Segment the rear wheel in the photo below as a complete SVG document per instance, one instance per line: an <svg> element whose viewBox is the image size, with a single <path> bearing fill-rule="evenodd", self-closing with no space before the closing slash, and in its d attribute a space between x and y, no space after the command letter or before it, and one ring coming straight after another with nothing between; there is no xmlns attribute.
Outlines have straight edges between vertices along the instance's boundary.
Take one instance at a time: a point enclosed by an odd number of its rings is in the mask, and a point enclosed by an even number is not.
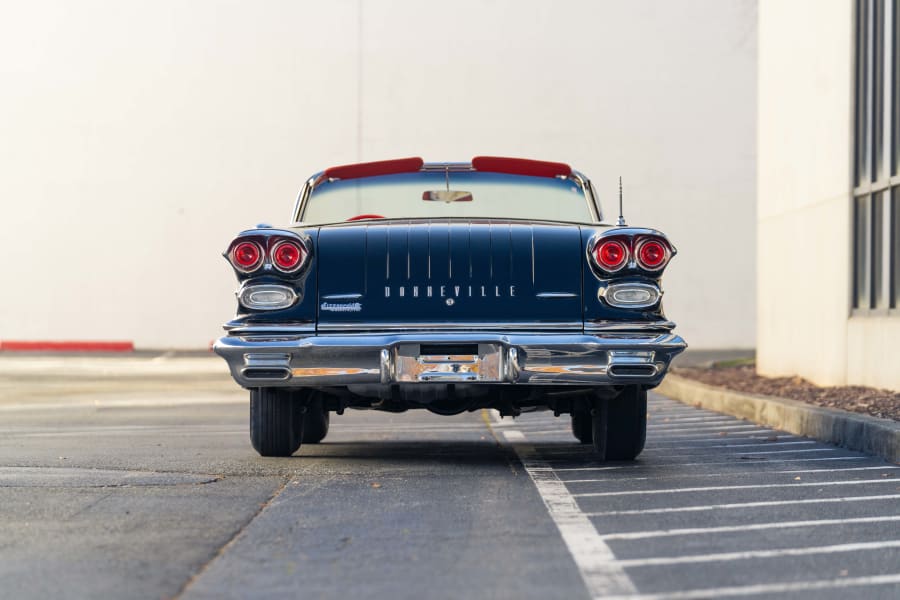
<svg viewBox="0 0 900 600"><path fill-rule="evenodd" d="M613 399L596 401L592 423L592 430L594 447L601 459L622 461L635 459L643 449L646 437L647 391L637 386L629 386Z"/></svg>
<svg viewBox="0 0 900 600"><path fill-rule="evenodd" d="M324 408L321 394L315 393L309 401L307 411L304 416L302 430L302 443L320 443L326 436L329 430L330 412Z"/></svg>
<svg viewBox="0 0 900 600"><path fill-rule="evenodd" d="M591 444L593 439L592 430L593 426L590 405L585 406L579 406L572 409L571 420L572 433L579 442L583 444Z"/></svg>
<svg viewBox="0 0 900 600"><path fill-rule="evenodd" d="M606 455L607 460L632 460L640 454L644 447L646 438L647 416L647 391L637 386L629 386L619 396L609 401Z"/></svg>
<svg viewBox="0 0 900 600"><path fill-rule="evenodd" d="M609 401L606 399L596 399L592 413L591 424L592 430L591 439L594 449L600 460L606 460L607 456L608 422L608 407Z"/></svg>
<svg viewBox="0 0 900 600"><path fill-rule="evenodd" d="M299 449L302 439L305 403L288 390L277 388L256 388L251 390L250 399L250 434L252 446L261 456L274 457L284 457L289 456Z"/></svg>

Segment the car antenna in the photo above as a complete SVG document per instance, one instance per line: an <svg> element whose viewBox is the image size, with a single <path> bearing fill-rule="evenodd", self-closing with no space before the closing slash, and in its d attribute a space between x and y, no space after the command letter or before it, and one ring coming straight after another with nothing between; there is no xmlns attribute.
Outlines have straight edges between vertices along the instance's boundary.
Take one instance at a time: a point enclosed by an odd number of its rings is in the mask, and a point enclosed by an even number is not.
<svg viewBox="0 0 900 600"><path fill-rule="evenodd" d="M620 175L619 180L619 214L618 219L616 223L617 226L626 226L626 222L623 215L623 195L622 178Z"/></svg>

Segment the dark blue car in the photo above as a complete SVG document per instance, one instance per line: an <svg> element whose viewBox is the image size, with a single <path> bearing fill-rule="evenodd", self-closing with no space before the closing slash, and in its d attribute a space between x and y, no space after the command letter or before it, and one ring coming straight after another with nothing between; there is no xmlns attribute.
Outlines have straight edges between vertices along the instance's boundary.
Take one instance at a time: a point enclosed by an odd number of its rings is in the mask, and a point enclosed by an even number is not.
<svg viewBox="0 0 900 600"><path fill-rule="evenodd" d="M676 249L659 230L605 224L590 181L564 163L478 156L468 163L429 163L413 158L332 167L308 179L297 200L289 228L260 227L240 233L224 252L239 280L237 317L225 325L226 335L216 342L215 351L227 360L234 379L250 391L251 442L262 456L289 456L304 443L317 443L327 435L330 412L354 408L398 412L422 408L444 416L488 408L516 417L523 410L546 410L571 415L573 434L583 443L592 444L601 459L631 460L643 450L646 431L646 391L660 383L672 358L687 346L662 311L660 277Z"/></svg>

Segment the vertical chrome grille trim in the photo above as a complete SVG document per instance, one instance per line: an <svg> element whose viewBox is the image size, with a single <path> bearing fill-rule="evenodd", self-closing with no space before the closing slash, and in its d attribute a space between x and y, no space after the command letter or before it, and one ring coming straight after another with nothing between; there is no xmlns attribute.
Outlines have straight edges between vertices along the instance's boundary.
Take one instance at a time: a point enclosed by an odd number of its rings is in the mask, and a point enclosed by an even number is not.
<svg viewBox="0 0 900 600"><path fill-rule="evenodd" d="M531 264L532 286L533 288L536 284L536 280L535 273L536 275L535 256L535 244L534 227L533 225L530 226L531 242Z"/></svg>

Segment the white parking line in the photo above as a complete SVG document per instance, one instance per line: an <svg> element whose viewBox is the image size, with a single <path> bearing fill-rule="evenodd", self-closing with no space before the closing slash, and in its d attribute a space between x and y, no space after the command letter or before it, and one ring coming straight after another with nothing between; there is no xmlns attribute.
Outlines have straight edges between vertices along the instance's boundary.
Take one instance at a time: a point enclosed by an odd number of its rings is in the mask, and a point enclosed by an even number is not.
<svg viewBox="0 0 900 600"><path fill-rule="evenodd" d="M689 488L676 488L645 490L635 490L604 492L595 492L574 494L575 497L602 497L632 495L650 495L715 491L723 491L757 489L816 487L873 484L883 483L897 485L897 480L883 478L881 479L816 482L797 482L770 484L695 487Z"/></svg>
<svg viewBox="0 0 900 600"><path fill-rule="evenodd" d="M755 424L733 418L724 418L722 419L708 420L700 421L695 423L691 421L684 421L676 419L664 422L662 421L653 422L653 421L648 422L648 429L663 430L688 427L695 429L709 429L724 425L757 425Z"/></svg>
<svg viewBox="0 0 900 600"><path fill-rule="evenodd" d="M699 445L681 446L672 446L664 447L652 446L644 448L644 452L651 451L666 451L690 449L695 449L700 450L710 448L734 448L758 446L770 447L779 446L816 444L816 441L810 440L806 441L766 442L765 441L749 443L727 444L716 444L697 446ZM721 440L720 437L716 442Z"/></svg>
<svg viewBox="0 0 900 600"><path fill-rule="evenodd" d="M731 441L749 441L756 440L762 443L777 437L777 441L798 440L804 440L805 438L767 429L761 431L759 435L738 435L728 434L724 436L720 435L712 435L694 436L687 434L672 435L658 438L654 437L650 438L646 447L657 447L662 444L670 443L673 444L696 443L719 443L724 440Z"/></svg>
<svg viewBox="0 0 900 600"><path fill-rule="evenodd" d="M807 439L801 436L792 435L770 428L762 426L755 426L755 430L739 431L721 431L715 428L704 431L698 431L692 428L684 432L663 432L651 435L647 440L651 441L662 442L693 440L691 441L721 441L726 435L728 440L737 439L747 439L764 441L776 436L779 440L786 439Z"/></svg>
<svg viewBox="0 0 900 600"><path fill-rule="evenodd" d="M507 430L503 432L504 437L509 441L521 441L525 439L525 437L523 433L517 430Z"/></svg>
<svg viewBox="0 0 900 600"><path fill-rule="evenodd" d="M690 528L629 532L603 534L599 536L606 540L635 540L686 535L704 535L722 533L731 533L777 529L827 526L890 522L900 521L900 516L884 516L880 517L868 517L841 519L830 519L760 523L742 525L699 528Z"/></svg>
<svg viewBox="0 0 900 600"><path fill-rule="evenodd" d="M704 432L712 431L721 432L736 431L739 433L745 433L749 430L760 431L764 431L768 432L773 430L753 424L748 424L744 425L708 426L689 427L685 428L679 426L675 428L652 427L648 427L648 432L673 433L685 432L694 434Z"/></svg>
<svg viewBox="0 0 900 600"><path fill-rule="evenodd" d="M541 462L529 458L535 453L532 447L517 444L514 449L535 485L575 562L578 567L589 593L593 596L601 594L635 594L636 589L628 576L620 565L609 547L597 534L595 527L579 507L576 501L553 471L545 470L533 470L532 466L540 466Z"/></svg>
<svg viewBox="0 0 900 600"><path fill-rule="evenodd" d="M620 567L608 545L599 537L593 524L582 511L564 484L546 463L536 458L534 446L516 443L513 448L536 487L547 509L576 564L589 592L593 596L610 594L617 595L634 595L637 591L624 569ZM524 439L524 434L516 430L503 430L505 439L518 441ZM496 419L496 413L485 411L482 415L488 427L492 428L491 415Z"/></svg>
<svg viewBox="0 0 900 600"><path fill-rule="evenodd" d="M626 568L713 562L726 562L740 560L823 554L829 554L870 550L881 550L891 548L900 548L900 540L889 540L885 541L853 543L825 546L763 550L756 550L700 555L684 555L668 557L659 557L619 560L619 564Z"/></svg>
<svg viewBox="0 0 900 600"><path fill-rule="evenodd" d="M842 452L840 448L827 447L819 448L776 450L746 450L734 452L712 452L717 458L723 458L729 456L752 456L774 454L804 454L812 452ZM576 445L569 448L541 448L540 453L552 460L554 455L566 455L574 452L586 454L590 454L590 446L584 446ZM679 454L671 454L670 451L676 448L648 448L642 453L651 456L661 451L667 459L676 458L689 458L703 456L704 452L691 452ZM748 444L756 447L759 444Z"/></svg>
<svg viewBox="0 0 900 600"><path fill-rule="evenodd" d="M787 474L796 473L807 473L830 472L850 471L869 470L881 470L900 469L900 466L884 464L886 465L863 467L829 468L819 469L782 470L776 471L771 471L774 473L783 473Z"/></svg>
<svg viewBox="0 0 900 600"><path fill-rule="evenodd" d="M766 584L689 590L674 592L620 596L610 596L606 595L595 597L610 600L699 600L729 597L784 594L795 592L883 585L900 583L900 574L885 575L851 578Z"/></svg>
<svg viewBox="0 0 900 600"><path fill-rule="evenodd" d="M724 415L693 416L683 417L660 417L656 415L652 415L647 420L651 422L673 423L700 422L708 422L713 421L720 422L735 421L740 419Z"/></svg>
<svg viewBox="0 0 900 600"><path fill-rule="evenodd" d="M811 453L818 452L836 452L841 450L833 447L827 447L825 448L803 449L771 450L773 451L749 451L727 452L719 452L713 453L716 457L735 456L753 456L760 455L783 454ZM696 453L674 455L669 453L666 458L680 458L695 457L699 454Z"/></svg>
<svg viewBox="0 0 900 600"><path fill-rule="evenodd" d="M819 504L853 502L873 501L895 499L900 498L900 494L887 495L857 496L848 497L805 499L795 500L751 502L709 505L660 508L595 512L587 513L588 517L599 517L650 514L658 514L684 512L700 512L704 511L779 506L807 504Z"/></svg>
<svg viewBox="0 0 900 600"><path fill-rule="evenodd" d="M200 405L237 405L249 403L247 397L243 396L237 397L230 394L224 394L217 396L204 397L196 395L182 397L167 395L161 391L159 396L144 398L109 398L105 397L88 401L73 398L70 402L42 402L6 404L0 404L0 412L18 412L79 409L114 408L164 408Z"/></svg>
<svg viewBox="0 0 900 600"><path fill-rule="evenodd" d="M697 450L697 452L687 453L680 456L696 456L706 449L720 449L754 447L773 447L818 444L814 441L798 441L794 442L765 442L741 444L726 444L699 446L649 447L645 448L642 455L650 453L661 452L669 453L673 451L686 450ZM564 454L579 451L590 452L590 447L578 444L572 444L561 447L543 448L539 450L542 455ZM740 451L736 453L713 453L722 456L741 454L765 454L767 451ZM812 450L781 450L783 452L837 451L831 447ZM528 431L529 436L535 433L541 434L545 432L534 432Z"/></svg>
<svg viewBox="0 0 900 600"><path fill-rule="evenodd" d="M838 472L872 470L886 471L900 467L887 465L874 467L856 467L829 469L766 470L747 471L723 473L703 473L688 475L681 474L668 476L664 475L655 475L651 477L634 477L630 476L620 477L609 477L590 479L563 479L564 483L568 484L577 483L613 482L631 481L676 479L681 480L687 478L730 477L744 477L748 475L799 474L829 473Z"/></svg>
<svg viewBox="0 0 900 600"><path fill-rule="evenodd" d="M635 464L604 467L587 466L585 467L555 467L556 471L611 470L625 469L636 470L646 467L661 468L666 468L688 466L728 465L751 464L772 464L826 461L865 460L872 460L872 457L866 456L847 456L845 457L807 458L783 459L761 459L757 461L751 460L746 461L739 459L735 460L723 461L680 463L672 463L660 462L653 465ZM551 458L548 462L555 462Z"/></svg>

